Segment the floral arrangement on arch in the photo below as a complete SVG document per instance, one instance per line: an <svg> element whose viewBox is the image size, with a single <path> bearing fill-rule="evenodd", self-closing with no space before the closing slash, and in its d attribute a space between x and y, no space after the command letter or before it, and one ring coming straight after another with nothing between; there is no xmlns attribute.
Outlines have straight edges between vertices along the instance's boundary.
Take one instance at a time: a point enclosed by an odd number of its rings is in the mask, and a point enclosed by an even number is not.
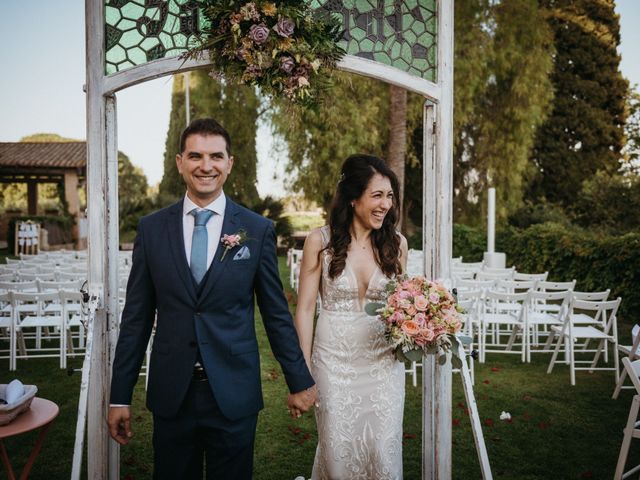
<svg viewBox="0 0 640 480"><path fill-rule="evenodd" d="M296 0L251 1L235 0L199 0L202 11L209 24L198 40L199 44L184 55L188 58L200 57L205 50L209 52L213 65L212 76L220 76L228 80L260 87L264 93L289 99L295 103L307 106L315 104L319 99L319 93L331 85L327 72L334 67L345 52L338 44L341 34L341 26L338 20L325 13L314 12L306 1Z"/></svg>
<svg viewBox="0 0 640 480"><path fill-rule="evenodd" d="M385 327L385 337L393 348L397 359L401 361L421 361L423 354L436 354L441 350L453 352L452 361L459 368L462 353L460 344L454 335L460 331L462 324L461 314L462 308L458 305L454 296L440 281L432 282L420 276L410 278L403 275L386 285L386 303L368 303L365 308L368 315L377 315Z"/></svg>

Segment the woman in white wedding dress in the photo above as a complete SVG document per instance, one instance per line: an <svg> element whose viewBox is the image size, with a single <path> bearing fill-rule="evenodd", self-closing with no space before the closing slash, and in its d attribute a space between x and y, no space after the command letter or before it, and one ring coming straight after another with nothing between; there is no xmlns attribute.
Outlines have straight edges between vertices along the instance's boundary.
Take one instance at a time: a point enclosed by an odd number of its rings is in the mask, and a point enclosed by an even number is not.
<svg viewBox="0 0 640 480"><path fill-rule="evenodd" d="M307 237L303 252L295 322L302 349L318 388L318 402L316 408L318 443L312 474L312 480L377 480L402 478L402 425L404 401L404 365L396 360L384 336L382 322L376 317L364 313L366 303L381 300L388 281L405 269L407 254L407 241L396 231L398 181L393 173L381 159L367 155L353 155L344 162L328 225L315 230ZM322 301L314 335L314 314L318 292Z"/></svg>

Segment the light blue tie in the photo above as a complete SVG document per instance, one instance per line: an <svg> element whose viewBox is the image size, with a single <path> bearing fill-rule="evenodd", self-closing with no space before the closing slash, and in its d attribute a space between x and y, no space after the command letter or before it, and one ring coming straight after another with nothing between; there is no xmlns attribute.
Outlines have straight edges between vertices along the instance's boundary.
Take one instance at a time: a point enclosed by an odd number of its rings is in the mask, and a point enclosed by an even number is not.
<svg viewBox="0 0 640 480"><path fill-rule="evenodd" d="M214 212L210 210L202 210L198 211L195 209L188 213L195 217L195 222L192 239L190 265L190 267L193 277L199 285L207 270L207 257L208 237L206 225Z"/></svg>

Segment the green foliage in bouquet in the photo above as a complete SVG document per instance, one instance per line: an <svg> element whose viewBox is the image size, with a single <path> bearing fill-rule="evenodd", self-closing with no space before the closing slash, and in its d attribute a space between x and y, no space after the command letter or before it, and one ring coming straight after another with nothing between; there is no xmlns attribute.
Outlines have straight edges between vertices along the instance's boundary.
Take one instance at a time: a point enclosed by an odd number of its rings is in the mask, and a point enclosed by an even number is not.
<svg viewBox="0 0 640 480"><path fill-rule="evenodd" d="M315 106L320 99L320 93L331 86L330 71L346 52L338 44L342 33L340 21L326 13L314 12L307 2L296 0L255 1L231 0L198 0L208 24L194 47L185 54L185 58L196 58L208 51L213 65L212 76L219 76L230 81L258 86L265 94L286 98L301 106Z"/></svg>

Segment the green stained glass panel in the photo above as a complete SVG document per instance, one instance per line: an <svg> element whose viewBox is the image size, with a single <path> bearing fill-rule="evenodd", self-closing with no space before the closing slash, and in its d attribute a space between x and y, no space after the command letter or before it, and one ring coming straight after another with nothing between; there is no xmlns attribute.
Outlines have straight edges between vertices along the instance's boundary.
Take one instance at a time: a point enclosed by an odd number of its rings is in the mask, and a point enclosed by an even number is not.
<svg viewBox="0 0 640 480"><path fill-rule="evenodd" d="M341 44L348 54L380 62L434 82L437 78L437 61L436 0L309 0L314 8L329 12L341 19L345 28ZM112 74L156 59L176 56L185 52L189 43L202 30L205 21L195 0L105 0L106 63L105 68L106 74Z"/></svg>

